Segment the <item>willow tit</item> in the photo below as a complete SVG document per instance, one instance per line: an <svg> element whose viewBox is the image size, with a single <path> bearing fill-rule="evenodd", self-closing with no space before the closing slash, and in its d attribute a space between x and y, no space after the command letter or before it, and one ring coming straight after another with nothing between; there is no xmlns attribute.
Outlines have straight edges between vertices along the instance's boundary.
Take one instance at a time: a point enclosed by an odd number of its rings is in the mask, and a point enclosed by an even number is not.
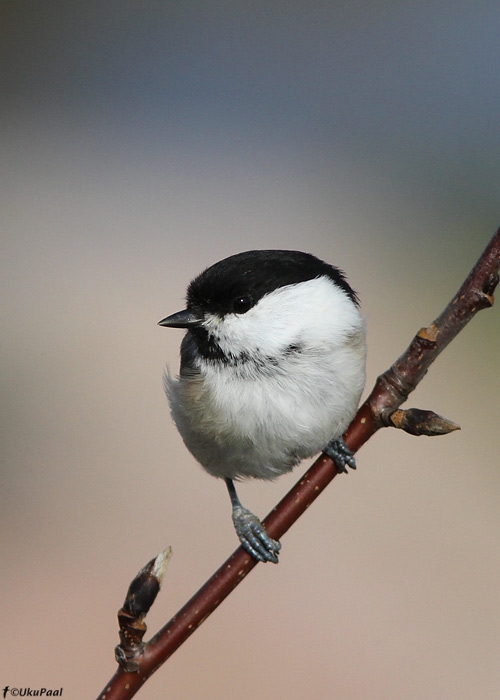
<svg viewBox="0 0 500 700"><path fill-rule="evenodd" d="M194 279L188 287L186 308L158 322L161 326L187 329L181 345L180 374L176 379L166 372L165 385L173 419L188 449L209 474L225 480L231 500L233 522L242 547L257 560L277 562L281 544L269 537L259 519L240 504L233 481L250 478L272 480L322 450L334 458L339 471L347 471L346 465L355 468L354 457L341 438L356 411L365 380L365 324L359 312L359 300L341 270L307 253L281 250L254 250L231 256L211 266Z"/></svg>

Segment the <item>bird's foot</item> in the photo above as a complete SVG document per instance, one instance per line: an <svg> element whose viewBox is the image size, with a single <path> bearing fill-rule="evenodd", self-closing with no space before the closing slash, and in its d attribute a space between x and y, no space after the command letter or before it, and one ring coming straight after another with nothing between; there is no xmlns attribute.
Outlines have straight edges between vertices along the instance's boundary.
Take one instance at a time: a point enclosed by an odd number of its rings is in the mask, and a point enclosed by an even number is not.
<svg viewBox="0 0 500 700"><path fill-rule="evenodd" d="M352 469L356 469L356 463L353 452L349 449L342 438L330 442L323 451L336 463L338 473L344 472L348 474L347 465Z"/></svg>
<svg viewBox="0 0 500 700"><path fill-rule="evenodd" d="M262 523L252 512L240 505L233 507L232 516L235 529L241 544L247 553L259 561L278 563L278 554L281 548L280 542L276 541L269 537Z"/></svg>

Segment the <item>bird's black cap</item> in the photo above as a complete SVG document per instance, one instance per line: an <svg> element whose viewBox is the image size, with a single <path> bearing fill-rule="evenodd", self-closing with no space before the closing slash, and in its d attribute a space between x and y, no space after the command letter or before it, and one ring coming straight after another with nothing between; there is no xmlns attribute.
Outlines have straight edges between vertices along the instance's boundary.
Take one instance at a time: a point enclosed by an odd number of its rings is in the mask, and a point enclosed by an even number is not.
<svg viewBox="0 0 500 700"><path fill-rule="evenodd" d="M250 306L255 305L264 295L281 287L306 281L323 276L330 278L358 306L358 300L356 294L347 282L344 274L340 269L325 262L308 253L298 251L278 250L252 250L233 255L216 263L205 270L190 283L187 293L187 307L195 313L198 308L222 314L235 310L233 306L237 300L249 300Z"/></svg>

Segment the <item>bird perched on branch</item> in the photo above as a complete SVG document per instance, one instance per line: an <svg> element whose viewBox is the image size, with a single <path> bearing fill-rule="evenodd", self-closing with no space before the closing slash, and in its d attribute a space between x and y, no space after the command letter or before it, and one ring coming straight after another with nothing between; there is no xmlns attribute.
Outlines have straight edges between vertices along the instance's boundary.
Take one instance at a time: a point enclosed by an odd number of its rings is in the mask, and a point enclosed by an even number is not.
<svg viewBox="0 0 500 700"><path fill-rule="evenodd" d="M231 256L209 267L191 282L187 291L186 308L160 321L160 326L188 329L181 344L180 374L177 378L166 373L165 385L173 419L189 451L211 475L225 480L231 500L234 525L241 543L247 552L260 561L278 562L280 543L270 538L259 519L241 504L233 482L249 478L272 480L291 469L304 459L324 451L334 459L340 471L347 471L346 465L355 468L354 457L343 441L342 436L356 411L365 380L365 324L360 314L358 299L341 270L305 252L280 250L254 250Z"/></svg>

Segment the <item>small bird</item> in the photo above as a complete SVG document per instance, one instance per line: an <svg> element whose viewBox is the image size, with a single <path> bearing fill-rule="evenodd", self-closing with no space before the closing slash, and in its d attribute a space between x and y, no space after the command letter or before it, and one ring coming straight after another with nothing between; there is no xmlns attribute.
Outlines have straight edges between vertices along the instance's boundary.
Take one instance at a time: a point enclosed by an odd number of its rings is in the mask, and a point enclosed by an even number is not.
<svg viewBox="0 0 500 700"><path fill-rule="evenodd" d="M233 255L207 268L188 285L185 309L171 315L159 322L159 326L188 329L181 343L179 376L175 378L166 370L165 385L173 419L188 449L209 474L224 479L230 496L235 530L244 549L257 560L277 563L281 544L271 538L258 518L241 504L233 482L249 478L271 480L289 471L301 461L323 451L334 459L339 471L347 471L346 465L355 468L354 457L341 438L355 414L365 382L366 332L357 297L341 270L305 252L282 250L253 250Z"/></svg>

